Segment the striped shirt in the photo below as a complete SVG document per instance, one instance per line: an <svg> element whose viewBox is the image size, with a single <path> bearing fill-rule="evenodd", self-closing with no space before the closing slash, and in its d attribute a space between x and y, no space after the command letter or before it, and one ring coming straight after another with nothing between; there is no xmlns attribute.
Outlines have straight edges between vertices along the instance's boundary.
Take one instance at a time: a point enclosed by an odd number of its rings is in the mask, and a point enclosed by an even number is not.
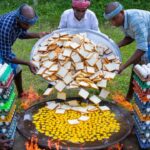
<svg viewBox="0 0 150 150"><path fill-rule="evenodd" d="M137 49L141 50L146 52L144 56L143 57L144 59L148 59L148 62L150 62L150 47L149 49L150 41L150 12L148 11L141 10L135 9L125 10L125 17L124 26L122 28L123 31L127 37L131 37L132 38L136 41Z"/></svg>

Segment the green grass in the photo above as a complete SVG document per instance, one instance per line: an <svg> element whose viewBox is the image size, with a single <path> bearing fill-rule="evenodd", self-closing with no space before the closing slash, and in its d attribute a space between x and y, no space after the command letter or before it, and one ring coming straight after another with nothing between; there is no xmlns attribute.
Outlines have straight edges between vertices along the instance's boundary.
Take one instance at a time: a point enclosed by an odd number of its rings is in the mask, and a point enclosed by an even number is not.
<svg viewBox="0 0 150 150"><path fill-rule="evenodd" d="M70 3L69 1L59 0L42 0L44 1L39 1L39 4L35 6L40 18L38 22L31 30L32 31L51 31L57 28L59 21L61 13L66 9L70 7ZM93 4L91 8L91 9L95 11L101 24L100 27L101 31L108 35L111 38L116 42L117 42L123 38L123 34L119 29L113 28L107 23L104 23L104 21L102 18L103 11L104 7L104 3L105 4L111 0L102 1L98 0L99 1L93 0ZM32 75L30 72L28 67L24 66L23 67L23 84L25 89L27 89L31 86L32 86L40 93L41 93L46 89L47 85L47 83L40 78L40 77ZM121 75L117 75L116 79L112 81L110 81L108 88L111 92L112 93L119 92L124 94L126 93L128 89L128 85L130 77L130 68L129 68ZM30 54L30 52L33 46L37 40L17 40L13 47L14 50L17 55L17 57L21 58L25 60L29 60ZM25 0L27 1L19 0L8 0L6 1L1 1L0 4L2 9L0 9L0 14L5 13L9 11L17 8L22 2L26 2L32 5L33 5L32 0ZM123 58L123 62L126 62L129 57L131 56L135 49L135 43L132 44L121 49L122 56ZM142 5L137 5L143 1L141 0L136 1L132 0L132 7L134 6L137 8L143 8L148 9L149 3L146 5L142 3ZM130 5L127 5L128 0L123 0L123 5L124 3L127 8L130 8ZM73 95L76 95L77 92L72 92ZM96 92L92 90L91 90L91 92ZM69 93L71 92L66 92Z"/></svg>

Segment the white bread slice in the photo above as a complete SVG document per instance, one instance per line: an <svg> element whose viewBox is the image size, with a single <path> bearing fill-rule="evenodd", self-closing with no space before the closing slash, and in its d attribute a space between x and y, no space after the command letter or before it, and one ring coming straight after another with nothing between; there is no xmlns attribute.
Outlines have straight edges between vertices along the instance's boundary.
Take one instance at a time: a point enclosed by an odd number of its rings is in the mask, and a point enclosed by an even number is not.
<svg viewBox="0 0 150 150"><path fill-rule="evenodd" d="M84 63L82 62L77 63L75 64L76 68L76 70L83 70L84 68Z"/></svg>
<svg viewBox="0 0 150 150"><path fill-rule="evenodd" d="M60 41L56 42L57 46L62 47L64 43L63 41Z"/></svg>
<svg viewBox="0 0 150 150"><path fill-rule="evenodd" d="M98 59L93 56L88 60L87 59L88 64L93 67L96 63L98 60Z"/></svg>
<svg viewBox="0 0 150 150"><path fill-rule="evenodd" d="M89 43L89 39L87 37L87 33L85 32L81 33L78 34L85 38L85 41L87 39Z"/></svg>
<svg viewBox="0 0 150 150"><path fill-rule="evenodd" d="M68 72L68 70L66 68L62 67L61 67L57 73L57 76L61 77L59 78L64 78Z"/></svg>
<svg viewBox="0 0 150 150"><path fill-rule="evenodd" d="M99 96L102 98L106 99L110 93L110 92L104 89L102 89Z"/></svg>
<svg viewBox="0 0 150 150"><path fill-rule="evenodd" d="M40 46L39 48L38 46L38 51L41 52L46 52L47 50L47 46Z"/></svg>
<svg viewBox="0 0 150 150"><path fill-rule="evenodd" d="M81 113L88 113L87 108L85 107L72 107L71 110L77 111Z"/></svg>
<svg viewBox="0 0 150 150"><path fill-rule="evenodd" d="M102 70L102 61L100 60L99 59L96 63L96 65L98 69L98 70Z"/></svg>
<svg viewBox="0 0 150 150"><path fill-rule="evenodd" d="M72 120L68 120L68 123L72 125L80 124L78 123L80 122L76 119Z"/></svg>
<svg viewBox="0 0 150 150"><path fill-rule="evenodd" d="M97 89L98 90L99 89L97 85L94 83L89 83L90 85L93 89Z"/></svg>
<svg viewBox="0 0 150 150"><path fill-rule="evenodd" d="M84 44L84 47L86 51L92 52L94 48L92 44Z"/></svg>
<svg viewBox="0 0 150 150"><path fill-rule="evenodd" d="M72 43L70 45L72 49L77 49L80 45L74 42L70 42Z"/></svg>
<svg viewBox="0 0 150 150"><path fill-rule="evenodd" d="M78 35L77 35L73 37L71 41L71 42L76 43L80 45L81 45L83 41L83 37Z"/></svg>
<svg viewBox="0 0 150 150"><path fill-rule="evenodd" d="M58 53L58 60L59 60L62 61L60 60L64 61L66 58L66 56L65 58L61 52L59 55Z"/></svg>
<svg viewBox="0 0 150 150"><path fill-rule="evenodd" d="M108 48L109 49L105 50L105 54L108 54L113 53L111 52L113 51Z"/></svg>
<svg viewBox="0 0 150 150"><path fill-rule="evenodd" d="M79 102L76 100L71 100L73 101L69 101L67 102L69 106L70 106L74 107L79 106Z"/></svg>
<svg viewBox="0 0 150 150"><path fill-rule="evenodd" d="M49 59L52 60L56 59L57 55L55 51L51 51L49 54Z"/></svg>
<svg viewBox="0 0 150 150"><path fill-rule="evenodd" d="M49 58L47 57L42 57L40 62L42 63L46 61L49 61Z"/></svg>
<svg viewBox="0 0 150 150"><path fill-rule="evenodd" d="M53 110L59 106L61 104L57 103L51 102L50 103L46 103L48 104L47 108L51 110Z"/></svg>
<svg viewBox="0 0 150 150"><path fill-rule="evenodd" d="M51 76L52 75L56 73L54 72L52 72L48 70L46 70L45 73L46 74L49 76Z"/></svg>
<svg viewBox="0 0 150 150"><path fill-rule="evenodd" d="M52 39L53 37L55 39L60 37L60 34L59 33L55 33L52 35Z"/></svg>
<svg viewBox="0 0 150 150"><path fill-rule="evenodd" d="M109 71L104 71L104 78L107 79L114 79L116 75L116 73L108 72Z"/></svg>
<svg viewBox="0 0 150 150"><path fill-rule="evenodd" d="M71 41L65 41L63 45L64 49L67 48L69 48L71 44Z"/></svg>
<svg viewBox="0 0 150 150"><path fill-rule="evenodd" d="M39 75L41 75L45 72L46 68L45 67L41 67L37 72L36 74Z"/></svg>
<svg viewBox="0 0 150 150"><path fill-rule="evenodd" d="M60 34L60 37L64 36L68 36L68 33L64 32L58 34Z"/></svg>
<svg viewBox="0 0 150 150"><path fill-rule="evenodd" d="M38 61L31 61L39 70L40 67L40 62Z"/></svg>
<svg viewBox="0 0 150 150"><path fill-rule="evenodd" d="M94 111L98 109L98 108L92 105L88 105L87 108L88 111Z"/></svg>
<svg viewBox="0 0 150 150"><path fill-rule="evenodd" d="M107 84L107 80L102 80L98 82L97 85L97 86L102 88L106 88Z"/></svg>
<svg viewBox="0 0 150 150"><path fill-rule="evenodd" d="M63 79L66 85L67 84L68 86L69 83L73 81L72 74L69 72Z"/></svg>
<svg viewBox="0 0 150 150"><path fill-rule="evenodd" d="M108 63L110 64L106 64L104 65L109 72L110 70L110 72L119 70L120 64L112 63Z"/></svg>
<svg viewBox="0 0 150 150"><path fill-rule="evenodd" d="M45 96L49 96L53 91L55 89L51 88L50 88L46 89L46 90L43 95Z"/></svg>
<svg viewBox="0 0 150 150"><path fill-rule="evenodd" d="M72 49L68 48L65 48L63 52L63 56L68 57L70 57L72 52Z"/></svg>
<svg viewBox="0 0 150 150"><path fill-rule="evenodd" d="M91 118L88 116L82 116L77 120L83 121L87 121Z"/></svg>
<svg viewBox="0 0 150 150"><path fill-rule="evenodd" d="M97 53L98 52L100 56L103 56L104 52L104 50L101 46L97 45L96 48Z"/></svg>
<svg viewBox="0 0 150 150"><path fill-rule="evenodd" d="M81 62L81 58L78 53L74 52L73 52L71 56L71 57L74 62L74 63Z"/></svg>
<svg viewBox="0 0 150 150"><path fill-rule="evenodd" d="M41 57L38 55L34 55L32 58L32 60L36 61L40 61Z"/></svg>
<svg viewBox="0 0 150 150"><path fill-rule="evenodd" d="M43 63L43 67L48 68L49 68L55 63L51 61L46 61L44 62Z"/></svg>
<svg viewBox="0 0 150 150"><path fill-rule="evenodd" d="M59 82L55 85L55 89L60 92L64 91L63 90L66 86L64 82L62 81L57 81Z"/></svg>
<svg viewBox="0 0 150 150"><path fill-rule="evenodd" d="M99 109L103 111L109 111L111 109L107 106L100 106Z"/></svg>
<svg viewBox="0 0 150 150"><path fill-rule="evenodd" d="M41 43L40 44L41 47L46 46L48 46L50 42L47 40L46 40Z"/></svg>
<svg viewBox="0 0 150 150"><path fill-rule="evenodd" d="M65 69L70 70L72 65L71 61L67 62L65 65L64 63L64 68L67 68Z"/></svg>
<svg viewBox="0 0 150 150"><path fill-rule="evenodd" d="M79 85L83 87L89 87L89 84L87 83L88 82L83 81L79 82Z"/></svg>
<svg viewBox="0 0 150 150"><path fill-rule="evenodd" d="M52 65L49 69L50 72L54 72L58 71L59 67L58 69L58 64L53 64L55 65Z"/></svg>
<svg viewBox="0 0 150 150"><path fill-rule="evenodd" d="M66 99L67 96L65 92L58 92L57 95L57 99L67 100Z"/></svg>
<svg viewBox="0 0 150 150"><path fill-rule="evenodd" d="M61 109L70 110L71 108L71 106L64 104L60 106Z"/></svg>
<svg viewBox="0 0 150 150"><path fill-rule="evenodd" d="M90 97L89 100L95 104L99 104L101 101L102 100L98 97L94 95Z"/></svg>
<svg viewBox="0 0 150 150"><path fill-rule="evenodd" d="M85 99L87 99L89 95L89 92L85 90L83 88L81 89L80 90L78 94L80 96Z"/></svg>
<svg viewBox="0 0 150 150"><path fill-rule="evenodd" d="M109 61L116 59L116 56L113 54L110 55L106 57Z"/></svg>
<svg viewBox="0 0 150 150"><path fill-rule="evenodd" d="M101 70L97 72L91 76L90 77L91 80L95 79L96 77L102 74L102 71Z"/></svg>
<svg viewBox="0 0 150 150"><path fill-rule="evenodd" d="M95 68L93 67L87 66L87 72L93 74L95 73Z"/></svg>
<svg viewBox="0 0 150 150"><path fill-rule="evenodd" d="M88 57L90 53L84 50L84 47L81 46L78 50L78 52L83 58L87 58Z"/></svg>
<svg viewBox="0 0 150 150"><path fill-rule="evenodd" d="M55 112L57 114L64 114L66 110L64 109L57 108Z"/></svg>

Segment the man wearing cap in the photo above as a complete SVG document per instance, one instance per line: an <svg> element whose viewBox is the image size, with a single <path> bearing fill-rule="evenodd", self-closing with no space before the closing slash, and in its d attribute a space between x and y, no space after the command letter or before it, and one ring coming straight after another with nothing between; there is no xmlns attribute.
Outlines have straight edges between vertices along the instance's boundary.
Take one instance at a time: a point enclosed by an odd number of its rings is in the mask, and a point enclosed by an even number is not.
<svg viewBox="0 0 150 150"><path fill-rule="evenodd" d="M136 43L136 50L133 55L129 58L127 62L120 67L119 74L132 64L134 65L138 63L146 63L150 62L150 12L136 9L124 10L122 5L118 2L111 2L106 6L104 15L105 19L110 20L112 25L116 26L117 27L121 27L125 35L124 39L120 42L119 42L118 46L121 47L125 46L133 42L134 40ZM132 85L133 77L133 72L132 72L129 90L126 97L127 100L131 100L133 96L133 83Z"/></svg>
<svg viewBox="0 0 150 150"><path fill-rule="evenodd" d="M99 26L97 18L95 14L95 13L88 9L91 3L90 0L72 0L72 9L69 9L65 11L64 12L61 17L60 24L59 22L59 27L57 28L72 28L85 29L89 29L97 31L99 31Z"/></svg>
<svg viewBox="0 0 150 150"><path fill-rule="evenodd" d="M5 64L5 62L11 65L13 69L15 76L14 80L15 82L18 93L18 95L20 98L23 92L22 81L22 73L21 75L22 70L19 64L25 65L29 67L32 73L35 73L36 69L34 65L30 62L22 60L16 57L16 56L12 51L12 47L17 38L24 39L39 38L43 36L48 33L43 32L41 33L33 33L27 32L28 29L35 24L38 19L38 17L33 9L33 8L26 4L24 4L16 10L0 16L0 58Z"/></svg>

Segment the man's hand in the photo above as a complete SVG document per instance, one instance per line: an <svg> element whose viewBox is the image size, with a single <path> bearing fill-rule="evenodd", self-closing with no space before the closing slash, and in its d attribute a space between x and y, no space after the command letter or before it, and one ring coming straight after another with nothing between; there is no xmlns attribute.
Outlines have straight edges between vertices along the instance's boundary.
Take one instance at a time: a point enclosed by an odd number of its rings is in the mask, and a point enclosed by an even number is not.
<svg viewBox="0 0 150 150"><path fill-rule="evenodd" d="M8 140L4 138L7 138L2 134L0 134L0 150L8 150L10 147L10 142L12 142L12 140Z"/></svg>
<svg viewBox="0 0 150 150"><path fill-rule="evenodd" d="M29 62L28 65L30 69L30 71L34 74L36 74L37 68L32 62Z"/></svg>
<svg viewBox="0 0 150 150"><path fill-rule="evenodd" d="M119 74L120 74L124 71L125 67L124 65L121 65L119 70L118 73Z"/></svg>
<svg viewBox="0 0 150 150"><path fill-rule="evenodd" d="M46 35L51 33L49 32L42 32L38 33L39 38L41 38Z"/></svg>
<svg viewBox="0 0 150 150"><path fill-rule="evenodd" d="M27 32L25 37L24 38L24 39L28 39L41 38L46 35L51 33L49 32L45 32L33 33Z"/></svg>
<svg viewBox="0 0 150 150"><path fill-rule="evenodd" d="M130 37L124 37L124 39L117 44L120 49L122 47L128 45L134 41L135 40Z"/></svg>

